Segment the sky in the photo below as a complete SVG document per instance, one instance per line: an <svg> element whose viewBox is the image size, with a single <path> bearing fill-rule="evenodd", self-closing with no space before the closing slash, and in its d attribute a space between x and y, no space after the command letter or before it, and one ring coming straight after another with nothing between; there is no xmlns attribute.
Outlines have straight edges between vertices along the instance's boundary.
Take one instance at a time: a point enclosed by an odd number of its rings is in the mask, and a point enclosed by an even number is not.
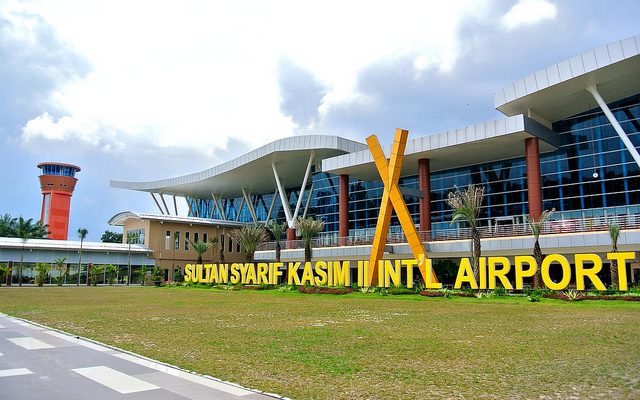
<svg viewBox="0 0 640 400"><path fill-rule="evenodd" d="M493 103L493 93L521 77L587 50L638 34L639 1L546 0L350 1L234 1L0 1L0 145L4 171L0 176L0 213L39 219L42 199L36 164L45 160L77 164L82 168L72 200L69 240L80 226L89 230L88 240L98 240L105 230L121 230L106 223L110 217L121 211L157 212L150 194L108 187L110 180L141 181L160 179L201 171L281 137L309 134L337 135L360 141L375 132L383 143L390 143L395 128L408 129L413 138L501 117Z"/></svg>

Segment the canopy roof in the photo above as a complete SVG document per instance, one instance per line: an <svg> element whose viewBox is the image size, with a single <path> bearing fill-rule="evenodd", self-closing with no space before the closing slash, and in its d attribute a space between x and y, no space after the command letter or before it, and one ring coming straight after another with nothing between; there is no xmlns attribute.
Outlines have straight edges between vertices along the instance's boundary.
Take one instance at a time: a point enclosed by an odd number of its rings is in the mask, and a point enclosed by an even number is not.
<svg viewBox="0 0 640 400"><path fill-rule="evenodd" d="M589 86L596 86L600 94L607 103L621 99L640 92L640 36L634 36L591 50L538 71L523 78L500 90L494 95L495 107L506 115L529 114L529 109L549 121L554 122L596 107L597 104L591 94L585 88Z"/></svg>

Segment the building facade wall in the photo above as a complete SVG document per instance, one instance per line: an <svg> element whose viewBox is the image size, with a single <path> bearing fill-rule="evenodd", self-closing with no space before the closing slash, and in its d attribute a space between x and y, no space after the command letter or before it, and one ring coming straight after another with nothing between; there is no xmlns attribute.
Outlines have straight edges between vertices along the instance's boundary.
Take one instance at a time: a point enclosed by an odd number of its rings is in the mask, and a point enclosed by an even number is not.
<svg viewBox="0 0 640 400"><path fill-rule="evenodd" d="M543 209L556 208L556 219L571 219L618 215L628 216L640 215L640 169L628 152L601 110L596 108L554 123L553 130L560 136L561 145L556 151L540 154L540 167ZM525 156L517 158L430 172L432 234L457 228L450 223L452 210L446 203L448 193L471 184L484 186L486 194L479 221L480 226L496 225L496 220L513 224L526 224L525 217L529 213ZM324 237L337 238L339 229L339 176L315 171L303 197L302 205L306 204L307 196L312 196L307 215L326 221ZM349 181L349 235L370 235L374 233L383 189L382 183L362 181L351 177ZM640 93L608 105L636 148L640 148ZM227 219L252 222L251 214L246 206L240 210L241 198L222 200ZM189 215L210 218L223 219L209 199L190 199L192 206ZM255 195L254 206L259 220L265 220L274 193ZM419 225L419 197L405 195L404 197L415 224ZM400 178L399 186L419 190L418 175ZM285 219L279 196L276 197L271 217L281 221ZM288 188L291 207L295 207L300 188ZM394 215L390 227L391 232L402 231ZM523 140L522 151L524 155L525 145Z"/></svg>
<svg viewBox="0 0 640 400"><path fill-rule="evenodd" d="M160 268L170 271L177 269L183 270L185 265L197 262L197 254L186 240L197 242L206 242L217 238L217 243L208 250L202 257L204 263L219 262L220 258L221 247L224 246L224 262L237 262L246 260L244 253L237 242L230 237L229 232L234 228L216 227L218 226L152 220L142 220L131 218L125 221L123 228L123 242L126 243L128 232L138 233L142 230L144 234L144 245L153 250L152 256ZM171 280L173 275L166 271L166 279ZM176 240L176 231L178 235Z"/></svg>

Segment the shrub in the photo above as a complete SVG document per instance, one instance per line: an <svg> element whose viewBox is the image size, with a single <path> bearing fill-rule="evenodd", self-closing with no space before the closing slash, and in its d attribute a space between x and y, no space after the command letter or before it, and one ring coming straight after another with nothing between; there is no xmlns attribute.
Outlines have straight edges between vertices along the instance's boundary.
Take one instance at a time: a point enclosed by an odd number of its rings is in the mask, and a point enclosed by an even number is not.
<svg viewBox="0 0 640 400"><path fill-rule="evenodd" d="M503 287L499 286L494 289L493 292L494 295L500 297L505 296L508 294L507 290Z"/></svg>
<svg viewBox="0 0 640 400"><path fill-rule="evenodd" d="M583 294L575 290L568 290L563 292L562 293L562 294L565 298L565 300L574 301L578 301L583 299Z"/></svg>
<svg viewBox="0 0 640 400"><path fill-rule="evenodd" d="M411 294L415 294L415 290L404 287L392 287L387 290L389 295L398 295Z"/></svg>
<svg viewBox="0 0 640 400"><path fill-rule="evenodd" d="M538 295L534 293L531 294L527 296L528 301L533 302L539 302L541 297Z"/></svg>
<svg viewBox="0 0 640 400"><path fill-rule="evenodd" d="M329 294L340 295L350 293L354 291L350 288L337 288L318 286L301 286L297 288L300 293L313 294Z"/></svg>

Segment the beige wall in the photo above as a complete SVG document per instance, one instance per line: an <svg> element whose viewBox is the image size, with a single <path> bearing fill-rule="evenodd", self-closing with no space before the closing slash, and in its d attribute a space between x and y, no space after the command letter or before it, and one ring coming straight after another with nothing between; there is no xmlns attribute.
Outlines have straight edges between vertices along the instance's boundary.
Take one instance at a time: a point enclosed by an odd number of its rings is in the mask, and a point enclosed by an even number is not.
<svg viewBox="0 0 640 400"><path fill-rule="evenodd" d="M153 250L152 256L156 261L156 265L164 269L171 271L175 261L175 267L183 269L186 264L196 262L197 254L189 245L189 250L185 250L185 234L189 233L189 240L196 241L196 233L198 237L197 241L202 242L206 233L207 239L218 238L218 243L206 252L203 256L203 263L219 262L221 239L224 235L224 254L225 262L236 262L245 260L243 251L238 251L237 243L228 236L228 232L235 229L186 223L166 222L151 220L140 220L132 218L126 220L123 227L123 241L126 242L127 232L138 229L144 229L145 235L144 245ZM173 236L176 231L180 232L179 245L174 253ZM170 243L168 247L166 241L166 234L169 230ZM230 239L232 243L232 248L230 252L229 243ZM171 279L171 272L169 274Z"/></svg>

